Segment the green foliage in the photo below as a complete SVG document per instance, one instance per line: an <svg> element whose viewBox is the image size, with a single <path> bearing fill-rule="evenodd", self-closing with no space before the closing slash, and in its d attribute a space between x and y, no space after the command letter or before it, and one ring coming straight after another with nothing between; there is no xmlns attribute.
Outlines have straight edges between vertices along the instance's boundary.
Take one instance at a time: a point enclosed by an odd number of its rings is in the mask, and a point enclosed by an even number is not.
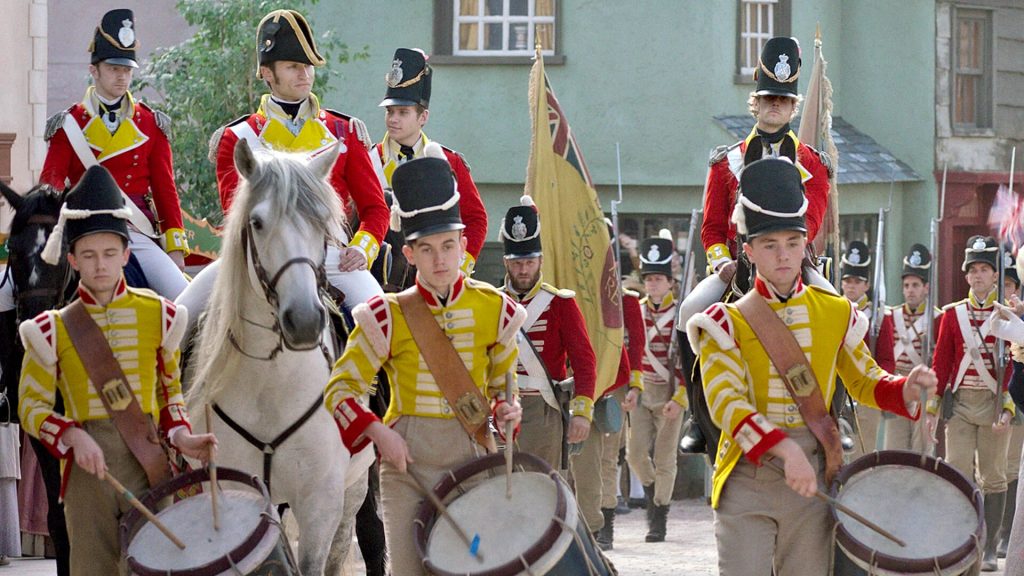
<svg viewBox="0 0 1024 576"><path fill-rule="evenodd" d="M218 128L241 116L254 113L267 86L256 75L256 28L261 18L274 9L297 9L305 15L316 34L317 47L329 65L317 69L314 93L321 93L339 64L368 57L367 46L356 53L307 15L304 5L316 4L318 0L178 0L176 7L195 32L192 37L173 47L157 50L137 73L138 89L148 89L158 95L155 105L172 117L172 144L178 189L183 209L197 217L206 217L215 222L222 220L214 167L207 158L210 135Z"/></svg>

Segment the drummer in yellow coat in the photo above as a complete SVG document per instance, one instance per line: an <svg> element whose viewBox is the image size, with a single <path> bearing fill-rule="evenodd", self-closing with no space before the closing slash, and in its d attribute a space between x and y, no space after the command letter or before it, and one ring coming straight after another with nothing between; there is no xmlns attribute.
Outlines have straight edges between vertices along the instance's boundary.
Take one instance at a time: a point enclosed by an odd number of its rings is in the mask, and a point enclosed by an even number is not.
<svg viewBox="0 0 1024 576"><path fill-rule="evenodd" d="M416 285L403 293L375 297L353 310L356 326L325 390L325 405L333 414L346 447L354 451L373 441L381 455L381 495L392 574L406 576L424 573L413 544L413 520L416 508L423 497L407 473L416 475L425 486L433 486L446 472L484 453L484 449L470 436L457 419L443 391L456 379L449 373L437 380L427 365L416 339L423 336L421 327L414 335L399 298L421 297L434 320L455 349L473 383L484 396L500 432L508 421L518 426L522 412L517 400L505 398L506 374L514 374L517 358L516 334L526 317L525 310L491 285L469 279L458 268L466 244L451 167L443 158L423 158L408 161L395 170L392 181L395 197L392 218L399 217L406 242L402 252L417 269ZM381 366L387 372L391 387L391 401L383 422L356 400L367 391ZM450 366L448 372L461 370L463 366Z"/></svg>
<svg viewBox="0 0 1024 576"><path fill-rule="evenodd" d="M721 576L744 576L763 573L771 566L777 576L830 573L830 522L827 505L812 496L825 485L825 450L842 457L837 435L822 434L827 445L822 445L804 422L801 412L741 309L741 304L716 304L690 319L686 328L692 347L699 352L703 381L713 420L723 431L714 475L712 501ZM791 382L810 402L818 394L821 413L826 415L837 372L857 400L911 418L919 418L921 392L933 393L937 384L932 370L918 366L906 377L896 377L877 367L863 342L868 320L843 298L802 282L800 265L807 242L804 214L807 208L798 170L785 159L765 159L748 165L741 176L739 201L733 218L745 240L742 248L756 269L755 292L745 298L758 298L783 321L768 323L775 337L793 338L805 357L817 386L803 387L795 379ZM763 465L769 459L780 468Z"/></svg>
<svg viewBox="0 0 1024 576"><path fill-rule="evenodd" d="M127 288L122 270L129 257L127 219L129 212L113 178L103 166L90 167L67 197L61 216L70 246L69 262L79 273L78 301L59 311L47 311L21 325L20 331L26 352L21 373L19 414L27 432L41 441L55 456L64 459L64 499L71 550L71 576L108 576L119 573L120 551L117 522L130 507L103 479L108 472L139 497L151 488L152 470L138 461L132 440L112 419L110 410L132 414L135 405L138 418L158 423L160 436L186 455L206 461L216 442L212 434L193 435L185 412L179 377L179 345L187 321L187 311L150 291ZM81 357L70 337L66 316L74 305L82 307L105 339L125 380L112 379L102 387L107 402L103 402L88 375L97 356ZM66 403L63 416L53 410L58 388ZM158 449L156 467L169 471L165 456ZM61 237L51 239L59 246Z"/></svg>

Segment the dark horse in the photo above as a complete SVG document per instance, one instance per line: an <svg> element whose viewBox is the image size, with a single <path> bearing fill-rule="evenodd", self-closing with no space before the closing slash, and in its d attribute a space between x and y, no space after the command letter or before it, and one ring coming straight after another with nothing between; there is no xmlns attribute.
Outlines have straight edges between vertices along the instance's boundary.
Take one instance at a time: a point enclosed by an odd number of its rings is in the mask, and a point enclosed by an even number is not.
<svg viewBox="0 0 1024 576"><path fill-rule="evenodd" d="M33 318L45 310L62 307L74 297L77 284L75 273L63 256L55 266L44 262L41 256L46 240L57 222L65 194L48 185L38 185L22 197L0 181L0 192L15 211L7 244L8 262L0 283L10 283L16 304L15 310L0 313L0 365L3 369L0 378L0 391L6 398L12 421L18 422L17 410L20 370L24 352L17 330L18 323ZM49 532L56 551L58 576L69 575L69 545L62 504L58 501L61 481L59 462L33 437L31 443L39 462L46 489L49 508L47 520ZM144 278L136 261L125 268L129 285L144 286ZM55 410L63 413L63 403L58 391ZM6 414L5 407L0 406L0 414Z"/></svg>

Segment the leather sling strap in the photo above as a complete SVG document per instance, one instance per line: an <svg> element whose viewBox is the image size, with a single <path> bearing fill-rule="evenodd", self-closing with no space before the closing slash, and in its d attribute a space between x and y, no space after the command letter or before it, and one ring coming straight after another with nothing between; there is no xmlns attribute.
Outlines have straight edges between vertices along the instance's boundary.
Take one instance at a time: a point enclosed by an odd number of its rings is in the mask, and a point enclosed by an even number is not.
<svg viewBox="0 0 1024 576"><path fill-rule="evenodd" d="M438 387L453 410L461 425L470 436L490 453L496 452L496 445L488 424L490 404L473 380L468 370L452 344L437 323L417 287L414 286L398 294L397 300L414 340Z"/></svg>
<svg viewBox="0 0 1024 576"><path fill-rule="evenodd" d="M792 333L760 294L753 290L739 300L736 306L752 329L797 405L802 418L824 449L826 460L826 485L831 483L843 462L843 454L838 427L827 408L820 388L804 353Z"/></svg>
<svg viewBox="0 0 1024 576"><path fill-rule="evenodd" d="M150 486L154 487L172 477L168 457L160 443L160 439L152 419L142 411L140 404L101 330L89 314L81 300L77 300L60 311L62 320L72 343L106 411L128 448L145 470Z"/></svg>

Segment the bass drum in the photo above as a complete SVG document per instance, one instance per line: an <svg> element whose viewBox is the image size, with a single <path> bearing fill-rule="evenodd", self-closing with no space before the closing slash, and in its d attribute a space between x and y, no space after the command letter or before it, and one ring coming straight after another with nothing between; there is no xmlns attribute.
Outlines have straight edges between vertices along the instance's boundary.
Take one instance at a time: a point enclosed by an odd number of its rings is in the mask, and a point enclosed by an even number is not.
<svg viewBox="0 0 1024 576"><path fill-rule="evenodd" d="M157 513L158 518L186 544L182 551L135 509L126 514L120 526L122 554L126 557L130 573L139 576L236 576L240 574L264 576L296 576L300 573L274 507L263 482L258 478L233 469L218 468L218 485L230 484L230 489L218 489L220 529L214 531L210 493L206 491L183 499ZM152 510L163 499L201 485L210 479L207 469L199 469L175 478L151 490L141 501Z"/></svg>
<svg viewBox="0 0 1024 576"><path fill-rule="evenodd" d="M519 452L514 455L515 471L512 475L512 498L507 498L504 454L496 453L472 461L446 475L432 490L446 504L449 513L470 536L479 535L480 559L471 555L465 544L428 500L420 505L413 528L415 545L426 572L439 576L502 576L547 574L553 576L611 576L618 574L597 547L583 520L571 491L565 481L542 460L530 454Z"/></svg>
<svg viewBox="0 0 1024 576"><path fill-rule="evenodd" d="M841 469L831 487L831 495L842 504L872 521L906 543L904 547L880 535L833 507L832 514L835 525L835 576L851 576L865 574L892 575L924 574L950 576L967 573L979 561L984 529L984 509L981 492L958 471L943 461L911 452L890 450L867 454Z"/></svg>

